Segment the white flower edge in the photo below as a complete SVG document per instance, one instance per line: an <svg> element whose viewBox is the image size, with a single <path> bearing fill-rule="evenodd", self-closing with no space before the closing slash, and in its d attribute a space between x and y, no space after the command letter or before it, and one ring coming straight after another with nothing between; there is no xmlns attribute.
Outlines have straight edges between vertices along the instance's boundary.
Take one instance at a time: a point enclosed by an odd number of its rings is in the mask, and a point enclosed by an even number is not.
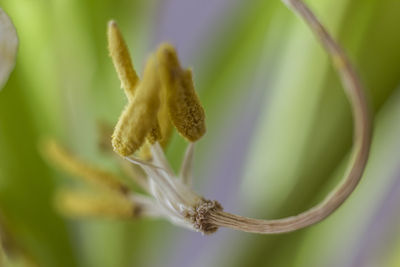
<svg viewBox="0 0 400 267"><path fill-rule="evenodd" d="M17 54L18 46L18 38L16 30L11 20L7 14L0 7L0 91L7 81L11 73L14 68Z"/></svg>

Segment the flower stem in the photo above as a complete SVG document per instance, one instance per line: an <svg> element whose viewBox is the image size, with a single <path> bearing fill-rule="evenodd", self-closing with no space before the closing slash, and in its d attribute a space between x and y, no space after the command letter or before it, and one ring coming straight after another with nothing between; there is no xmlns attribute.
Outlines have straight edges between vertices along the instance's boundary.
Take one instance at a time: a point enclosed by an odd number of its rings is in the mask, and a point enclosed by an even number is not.
<svg viewBox="0 0 400 267"><path fill-rule="evenodd" d="M208 219L210 223L221 226L247 232L266 234L290 232L310 226L323 220L335 211L350 195L354 190L360 180L365 169L369 153L372 133L371 120L364 89L353 67L348 58L341 48L302 0L282 0L292 11L303 19L314 33L331 58L333 64L339 75L346 94L351 105L352 113L354 122L353 143L353 147L351 157L344 177L340 184L319 204L306 211L295 216L273 220L264 220L249 218L220 211L210 212Z"/></svg>

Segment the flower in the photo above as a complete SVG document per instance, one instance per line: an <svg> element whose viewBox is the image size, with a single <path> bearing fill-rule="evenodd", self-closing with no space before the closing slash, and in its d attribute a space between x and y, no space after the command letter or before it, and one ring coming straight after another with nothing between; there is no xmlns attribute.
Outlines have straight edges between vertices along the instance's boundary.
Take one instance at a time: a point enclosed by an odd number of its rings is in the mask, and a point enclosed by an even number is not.
<svg viewBox="0 0 400 267"><path fill-rule="evenodd" d="M150 56L144 72L143 79L139 82L132 65L126 46L115 22L111 20L108 29L109 50L123 87L128 98L129 102L122 113L113 133L112 142L114 150L129 161L140 166L148 176L147 191L154 197L155 203L148 202L147 209L153 209L152 214L157 212L176 224L207 233L214 232L218 227L212 227L202 221L201 217L211 209L222 209L218 202L205 200L190 188L194 143L205 134L205 114L194 88L191 70L186 70L181 67L175 50L171 44L162 44L154 55ZM166 158L160 143L167 143L171 130L171 123L175 126L179 133L190 142L183 163L179 178L175 175ZM150 160L144 160L130 156L143 146L151 151Z"/></svg>
<svg viewBox="0 0 400 267"><path fill-rule="evenodd" d="M114 217L133 218L144 216L163 217L178 225L208 234L213 233L221 226L247 232L266 234L294 231L322 221L336 210L351 194L361 178L367 162L371 140L371 121L363 88L353 67L341 48L328 33L309 8L300 0L284 0L287 6L306 21L330 56L338 72L352 107L354 121L354 144L352 156L342 182L319 204L295 216L272 220L254 219L224 212L218 202L208 200L197 194L190 188L194 145L197 140L203 136L206 130L204 112L194 88L191 70L182 68L174 47L169 44L162 44L155 53L150 56L146 65L142 80L139 80L129 56L127 47L115 22L111 21L108 26L109 51L123 88L128 99L128 103L122 113L112 135L112 145L114 150L123 159L141 169L130 169L130 174L150 196L133 193L113 175L83 162L71 155L56 144L48 143L46 151L52 160L57 162L67 170L103 188L102 193L92 196L69 193L60 198L60 206L66 211L80 215L106 215ZM174 174L161 147L166 145L170 136L172 124L189 143L179 175Z"/></svg>
<svg viewBox="0 0 400 267"><path fill-rule="evenodd" d="M208 223L205 219L208 212L223 209L217 201L206 200L191 189L192 165L195 142L205 134L205 114L194 88L191 70L182 69L175 50L171 44L162 44L154 55L150 56L146 65L142 80L138 78L130 59L127 47L115 22L111 21L108 26L108 38L110 54L128 100L127 104L120 117L112 135L112 148L127 161L141 167L141 171L130 168L130 174L148 195L134 193L114 175L95 166L88 164L67 151L54 141L47 141L42 147L49 160L56 163L72 174L82 178L97 188L97 193L74 192L66 190L58 194L57 203L62 212L76 216L105 216L117 218L162 217L178 225L207 234L215 232L219 227ZM179 176L174 173L167 160L162 147L167 144L172 130L173 124L180 134L189 141Z"/></svg>

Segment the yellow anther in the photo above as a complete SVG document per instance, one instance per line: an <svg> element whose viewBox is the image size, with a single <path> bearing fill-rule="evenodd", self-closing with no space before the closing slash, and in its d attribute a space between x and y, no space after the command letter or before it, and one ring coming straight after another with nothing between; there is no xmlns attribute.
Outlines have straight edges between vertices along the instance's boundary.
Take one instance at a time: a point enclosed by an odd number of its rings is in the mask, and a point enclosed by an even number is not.
<svg viewBox="0 0 400 267"><path fill-rule="evenodd" d="M139 152L139 157L145 160L150 160L152 157L150 149L150 146L156 142L160 143L162 147L166 147L171 136L172 132L172 125L170 120L167 106L165 101L161 101L156 124L150 131L147 137L147 141L141 148ZM161 100L166 99L161 96Z"/></svg>
<svg viewBox="0 0 400 267"><path fill-rule="evenodd" d="M143 145L140 149L139 148L138 155L142 160L146 160L147 161L152 159L151 146L151 145L148 141L143 144Z"/></svg>
<svg viewBox="0 0 400 267"><path fill-rule="evenodd" d="M193 142L203 136L206 130L205 123L205 114L198 97L194 89L191 70L185 70L181 68L175 49L170 44L162 44L157 52L157 56L159 64L159 69L161 81L167 92L167 103L171 120L182 136Z"/></svg>
<svg viewBox="0 0 400 267"><path fill-rule="evenodd" d="M122 156L126 156L130 155L140 148L144 142L146 137L157 123L157 116L160 105L159 90L160 92L160 83L157 68L157 64L155 56L151 56L148 61L145 69L143 79L137 88L133 101L129 103L122 113L116 126L112 138L113 149Z"/></svg>
<svg viewBox="0 0 400 267"><path fill-rule="evenodd" d="M105 217L118 219L123 218L127 219L136 217L136 213L137 207L126 197L116 194L110 194L103 192L99 194L88 193L65 190L58 193L56 197L56 206L59 211L65 215L73 217Z"/></svg>
<svg viewBox="0 0 400 267"><path fill-rule="evenodd" d="M127 186L120 182L118 177L114 174L92 165L80 159L68 151L60 145L54 140L48 140L42 143L42 150L47 159L71 174L74 176L81 178L89 182L112 190L121 193L125 193L129 190Z"/></svg>
<svg viewBox="0 0 400 267"><path fill-rule="evenodd" d="M166 89L163 85L159 93L161 101L159 111L157 117L157 122L150 132L147 138L150 144L154 144L157 140L161 145L162 147L166 147L171 136L172 132L172 124L170 120L169 112L167 103L166 98L167 100L167 94ZM150 158L152 157L147 157Z"/></svg>
<svg viewBox="0 0 400 267"><path fill-rule="evenodd" d="M160 129L161 135L161 137L159 141L162 147L166 147L170 139L172 132L173 129L169 113L169 110L167 102L167 93L166 88L164 85L160 93L160 97L161 101L160 108L158 115L158 124Z"/></svg>
<svg viewBox="0 0 400 267"><path fill-rule="evenodd" d="M115 21L110 21L108 25L108 46L109 52L114 64L116 70L120 79L122 88L125 90L125 94L131 102L134 96L135 89L139 81L138 77L133 67L128 49L121 34Z"/></svg>
<svg viewBox="0 0 400 267"><path fill-rule="evenodd" d="M161 131L158 121L157 119L155 122L155 124L151 129L147 138L148 142L151 144L153 144L158 141L162 138Z"/></svg>

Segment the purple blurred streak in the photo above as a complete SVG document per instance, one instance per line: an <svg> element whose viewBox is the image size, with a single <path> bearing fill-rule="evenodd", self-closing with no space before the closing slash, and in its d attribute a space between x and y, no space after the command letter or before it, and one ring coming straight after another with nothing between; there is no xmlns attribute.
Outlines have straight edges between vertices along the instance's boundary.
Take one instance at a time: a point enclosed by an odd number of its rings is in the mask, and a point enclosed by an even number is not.
<svg viewBox="0 0 400 267"><path fill-rule="evenodd" d="M224 13L235 8L240 1L238 0L215 0L211 1L197 0L161 0L158 16L158 23L154 40L154 44L157 45L162 42L167 41L173 43L177 48L182 61L186 66L196 53L195 53L210 36L210 32L220 23Z"/></svg>
<svg viewBox="0 0 400 267"><path fill-rule="evenodd" d="M199 168L206 171L202 174L208 177L206 185L202 184L199 192L203 192L206 198L217 200L223 205L224 209L233 212L239 212L241 209L241 201L238 197L242 180L243 169L246 163L246 159L250 146L252 137L256 128L260 112L265 99L265 95L269 86L266 82L267 78L265 74L267 67L265 63L266 58L262 56L259 60L260 61L258 71L254 72L245 79L241 84L236 85L243 88L243 96L231 106L225 106L224 109L228 110L229 117L224 118L224 122L220 128L224 130L214 135L216 138L212 144L207 145L213 148L212 154L201 163L207 168ZM171 255L178 253L183 256L174 259L164 266L214 266L216 260L221 257L223 247L229 254L230 246L226 244L233 244L237 243L236 236L231 230L221 230L213 235L204 237L197 233L190 233L183 235L175 240L176 244L171 250L177 251L176 253L171 251ZM252 84L249 89L249 84Z"/></svg>
<svg viewBox="0 0 400 267"><path fill-rule="evenodd" d="M374 257L380 257L381 260L385 256L385 252L390 251L392 244L393 246L392 239L398 234L400 222L400 214L399 210L400 198L400 168L398 168L393 184L380 206L380 207L375 213L372 220L367 228L363 237L359 242L357 252L350 266L356 267L363 266L368 266L373 262L379 262L379 259ZM400 158L399 154L397 158Z"/></svg>
<svg viewBox="0 0 400 267"><path fill-rule="evenodd" d="M265 69L260 68L260 72L256 72L253 77L246 77L253 82L252 91L247 87L250 81L246 80L246 91L251 93L244 94L245 98L240 100L240 107L229 107L232 111L224 126L224 131L219 133L218 142L213 144L213 156L209 157L210 162L204 162L207 172L203 174L214 179L208 179L206 188L202 188L201 192L205 192L207 198L216 199L221 202L226 210L235 211L240 210L240 202L237 197L241 181L241 176L245 161L262 103L266 89ZM177 46L183 65L188 65L194 58L198 50L202 48L204 41L211 39L217 24L224 18L224 13L237 7L239 0L215 0L211 1L191 0L167 0L161 2L162 6L159 10L159 16L154 45L167 40ZM202 236L198 233L191 232L177 231L178 235L173 239L174 245L165 248L170 256L168 260L163 259L162 266L210 266L221 252L221 245L230 241L233 237L229 231L221 231L211 236ZM214 159L220 159L217 163Z"/></svg>
<svg viewBox="0 0 400 267"><path fill-rule="evenodd" d="M209 147L213 147L213 156L201 163L205 166L211 166L211 168L201 168L208 171L204 174L208 177L212 177L208 181L207 188L203 188L202 192L206 192L206 197L210 199L215 199L222 203L225 210L232 212L241 212L243 205L239 196L240 189L242 182L242 178L247 156L251 146L251 141L256 129L258 125L258 120L270 87L268 76L266 73L273 74L271 69L279 53L275 53L271 58L265 49L258 59L258 66L238 86L243 89L240 99L235 102L233 106L223 108L229 109L229 117L225 118L225 122L221 129L224 129L218 135L216 142ZM177 262L173 262L170 266L219 266L216 261L221 261L222 255L227 255L238 249L234 244L240 244L237 238L240 233L232 230L220 229L217 233L209 237L203 237L195 234L184 240L183 245L181 249L187 257L183 257ZM268 40L265 37L263 46L266 50Z"/></svg>
<svg viewBox="0 0 400 267"><path fill-rule="evenodd" d="M207 181L207 188L201 191L206 193L206 197L210 199L216 199L221 202L226 210L235 211L240 210L240 201L237 196L240 188L244 164L251 140L260 111L264 93L263 90L252 90L253 93L249 95L247 99L241 99L241 107L236 107L230 116L229 121L225 123L224 131L218 134L227 138L218 138L219 142L213 146L214 148L212 159L221 159L217 162L211 163L203 162L202 164L208 166L213 166L204 174L208 177L213 177ZM202 236L198 233L189 233L184 235L179 239L175 241L181 245L174 246L173 250L179 251L181 257L164 266L211 266L211 262L216 259L217 255L221 255L221 246L225 243L225 247L232 235L227 231L221 231L211 236ZM205 260L210 261L208 265Z"/></svg>

